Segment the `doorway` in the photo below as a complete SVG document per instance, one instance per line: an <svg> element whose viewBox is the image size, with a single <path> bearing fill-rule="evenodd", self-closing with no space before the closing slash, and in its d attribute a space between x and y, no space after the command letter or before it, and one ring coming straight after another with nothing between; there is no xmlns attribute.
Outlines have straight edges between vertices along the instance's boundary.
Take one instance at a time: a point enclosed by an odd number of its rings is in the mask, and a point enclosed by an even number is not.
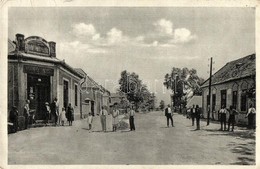
<svg viewBox="0 0 260 169"><path fill-rule="evenodd" d="M35 111L34 112L35 116L35 120L44 120L45 116L44 108L45 104L45 102L50 102L50 76L44 76L31 74L27 74L27 92L28 96L27 97L30 101L30 109Z"/></svg>

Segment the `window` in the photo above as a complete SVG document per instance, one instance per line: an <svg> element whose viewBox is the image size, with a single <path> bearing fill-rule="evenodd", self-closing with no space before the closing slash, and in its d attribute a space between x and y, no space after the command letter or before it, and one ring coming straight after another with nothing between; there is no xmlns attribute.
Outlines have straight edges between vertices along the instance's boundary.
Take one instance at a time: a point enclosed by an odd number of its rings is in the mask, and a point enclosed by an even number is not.
<svg viewBox="0 0 260 169"><path fill-rule="evenodd" d="M236 110L237 108L237 91L233 91L232 100L232 105Z"/></svg>
<svg viewBox="0 0 260 169"><path fill-rule="evenodd" d="M226 107L226 96L227 98L226 92L227 94L226 90L221 90L221 108L222 106Z"/></svg>
<svg viewBox="0 0 260 169"><path fill-rule="evenodd" d="M207 97L207 108L210 104L210 98L208 94Z"/></svg>
<svg viewBox="0 0 260 169"><path fill-rule="evenodd" d="M216 101L216 94L213 94L212 97L212 111L215 111Z"/></svg>
<svg viewBox="0 0 260 169"><path fill-rule="evenodd" d="M79 86L75 85L75 106L78 106L78 87Z"/></svg>
<svg viewBox="0 0 260 169"><path fill-rule="evenodd" d="M247 103L246 90L245 88L243 91L242 89L241 98L241 108L240 106L241 111L246 111L247 108L246 101Z"/></svg>

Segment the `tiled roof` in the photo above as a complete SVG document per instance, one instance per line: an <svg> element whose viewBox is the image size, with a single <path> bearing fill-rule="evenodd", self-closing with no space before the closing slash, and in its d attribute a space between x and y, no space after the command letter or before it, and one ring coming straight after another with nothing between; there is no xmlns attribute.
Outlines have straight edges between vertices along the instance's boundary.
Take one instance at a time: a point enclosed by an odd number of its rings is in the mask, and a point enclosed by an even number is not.
<svg viewBox="0 0 260 169"><path fill-rule="evenodd" d="M86 81L88 87L93 88L94 88L94 87L99 89L110 94L110 92L101 85L100 85L89 76L87 74L83 69L79 68L75 68L75 72L76 71L80 74L85 77L85 75L87 79L87 83Z"/></svg>
<svg viewBox="0 0 260 169"><path fill-rule="evenodd" d="M212 85L223 83L233 80L239 79L250 76L254 76L256 73L255 54L252 54L236 60L229 62L215 73L216 74L212 75ZM207 87L209 84L209 79L207 79L202 85L202 87Z"/></svg>

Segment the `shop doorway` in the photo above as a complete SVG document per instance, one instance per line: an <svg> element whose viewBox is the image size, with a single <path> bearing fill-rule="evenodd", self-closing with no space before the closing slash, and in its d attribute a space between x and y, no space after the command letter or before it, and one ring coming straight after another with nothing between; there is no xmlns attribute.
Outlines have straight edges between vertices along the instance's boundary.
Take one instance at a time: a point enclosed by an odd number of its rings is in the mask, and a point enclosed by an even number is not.
<svg viewBox="0 0 260 169"><path fill-rule="evenodd" d="M30 101L30 109L33 110L34 110L35 120L44 120L45 118L45 114L44 110L45 102L49 102L50 104L50 76L43 76L39 75L27 74L27 92L28 96L27 97Z"/></svg>

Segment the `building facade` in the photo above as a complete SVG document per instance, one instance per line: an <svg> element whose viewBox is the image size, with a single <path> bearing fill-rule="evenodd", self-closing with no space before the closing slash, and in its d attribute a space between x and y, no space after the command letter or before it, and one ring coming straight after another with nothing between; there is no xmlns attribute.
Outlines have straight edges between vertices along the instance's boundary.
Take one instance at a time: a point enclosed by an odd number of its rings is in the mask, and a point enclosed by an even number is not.
<svg viewBox="0 0 260 169"><path fill-rule="evenodd" d="M239 124L244 124L248 121L245 117L248 109L251 104L255 107L256 101L255 94L256 80L256 76L255 54L253 54L248 56L229 62L212 76L211 97L209 97L209 90L208 88L209 84L209 80L205 81L202 87L202 101L203 113L204 117L208 117L207 116L208 111L210 111L210 118L213 119L218 120L219 118L218 112L222 105L228 108L232 105L239 111L238 117L236 119Z"/></svg>
<svg viewBox="0 0 260 169"><path fill-rule="evenodd" d="M59 60L56 56L55 42L48 42L43 38L36 36L31 36L26 38L21 34L16 34L16 40L13 42L8 42L10 46L14 46L12 51L9 47L8 58L8 110L10 110L12 106L17 106L19 113L19 126L22 130L24 123L23 110L26 100L30 100L30 109L34 111L36 121L37 120L43 120L45 115L44 108L46 102L52 103L55 97L58 99L59 109L60 112L63 107L67 107L70 102L74 109L75 120L80 118L80 92L79 88L80 82L83 76L76 71L63 60Z"/></svg>
<svg viewBox="0 0 260 169"><path fill-rule="evenodd" d="M101 110L102 105L103 107L104 105L105 109L109 110L109 102L110 92L96 82L85 72L82 69L78 68L75 70L82 75L86 79L82 82L81 87L81 94L82 114L82 118L83 118L87 117L88 113L92 113L94 115L98 115Z"/></svg>

